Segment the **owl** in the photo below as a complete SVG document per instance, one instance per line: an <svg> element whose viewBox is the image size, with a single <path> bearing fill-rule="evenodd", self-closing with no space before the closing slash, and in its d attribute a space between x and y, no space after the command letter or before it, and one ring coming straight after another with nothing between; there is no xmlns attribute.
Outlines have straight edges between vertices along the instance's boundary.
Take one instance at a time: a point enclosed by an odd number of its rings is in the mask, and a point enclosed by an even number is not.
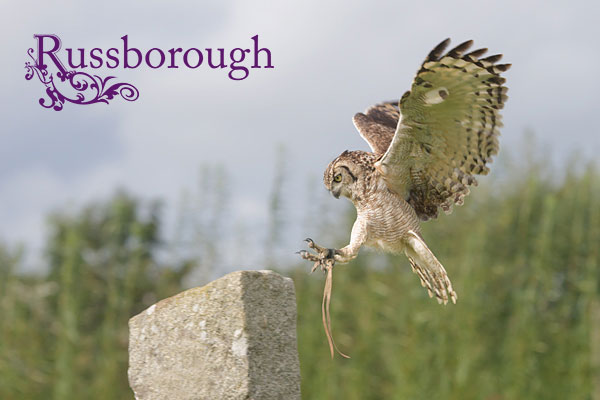
<svg viewBox="0 0 600 400"><path fill-rule="evenodd" d="M357 257L360 247L367 246L393 253L404 253L431 298L435 296L440 303L456 302L457 296L445 269L427 245L420 231L420 223L437 217L439 208L449 214L454 204L462 205L471 185L477 185L475 175L489 173L488 163L498 152L499 129L502 125L500 111L507 99L505 81L499 74L509 69L510 64L497 64L502 54L480 58L488 49L479 49L467 53L473 42L467 41L446 52L450 40L446 39L433 49L422 64L410 88L398 102L383 102L355 115L352 122L373 151L345 151L330 163L324 172L324 184L335 198L346 197L353 203L357 211L357 218L353 225L348 245L338 250L319 246L312 239L307 239L309 250L299 251L301 257L314 263L313 271L318 267L331 269L335 263L345 263Z"/></svg>

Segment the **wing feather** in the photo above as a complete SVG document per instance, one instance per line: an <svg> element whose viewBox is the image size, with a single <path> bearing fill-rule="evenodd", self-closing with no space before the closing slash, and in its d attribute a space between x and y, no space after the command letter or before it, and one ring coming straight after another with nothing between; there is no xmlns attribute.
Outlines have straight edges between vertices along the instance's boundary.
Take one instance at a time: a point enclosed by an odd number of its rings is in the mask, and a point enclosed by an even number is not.
<svg viewBox="0 0 600 400"><path fill-rule="evenodd" d="M501 59L501 55L495 55L480 59L487 49L480 49L464 54L472 46L472 41L463 42L443 55L449 43L448 38L433 49L426 58L414 80L410 91L403 96L400 102L401 115L392 140L381 160L376 164L391 189L403 195L414 208L420 218L424 220L437 217L439 207L449 214L453 204L462 204L464 198L469 192L468 186L478 184L473 175L488 173L489 169L487 165L498 151L499 129L502 125L500 111L507 99L505 81L499 74L509 69L510 64L494 64Z"/></svg>
<svg viewBox="0 0 600 400"><path fill-rule="evenodd" d="M400 116L400 112L397 101L395 102L385 102L369 107L364 113L357 113L353 118L353 122L360 134L367 142L374 153L381 155L385 153L391 142L395 132Z"/></svg>

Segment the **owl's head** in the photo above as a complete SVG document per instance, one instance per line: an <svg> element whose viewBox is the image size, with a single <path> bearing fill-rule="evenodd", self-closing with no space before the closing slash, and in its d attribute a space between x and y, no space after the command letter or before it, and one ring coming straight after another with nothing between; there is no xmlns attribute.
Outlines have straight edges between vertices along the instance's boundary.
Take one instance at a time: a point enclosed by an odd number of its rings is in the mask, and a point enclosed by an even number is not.
<svg viewBox="0 0 600 400"><path fill-rule="evenodd" d="M374 154L362 151L345 151L329 164L324 174L324 183L327 189L337 198L344 196L354 201L357 197L364 189L364 184L365 176L373 170Z"/></svg>

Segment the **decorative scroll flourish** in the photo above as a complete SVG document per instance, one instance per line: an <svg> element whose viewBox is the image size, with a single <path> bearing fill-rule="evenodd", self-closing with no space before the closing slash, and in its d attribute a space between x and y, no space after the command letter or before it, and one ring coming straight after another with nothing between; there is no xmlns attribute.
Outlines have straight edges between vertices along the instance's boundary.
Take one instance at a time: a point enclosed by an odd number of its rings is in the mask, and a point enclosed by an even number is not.
<svg viewBox="0 0 600 400"><path fill-rule="evenodd" d="M110 80L116 77L110 76L103 78L97 75L90 75L86 73L77 71L68 71L58 66L59 70L55 75L62 82L67 81L71 87L76 91L74 97L70 97L58 90L54 83L54 77L48 72L47 65L42 64L38 64L33 54L35 49L30 48L27 52L33 61L25 63L26 72L25 79L31 80L35 74L45 86L48 99L41 97L38 103L45 108L51 108L57 111L61 111L65 102L80 104L109 103L114 97L119 95L124 99L128 101L133 101L137 100L139 96L139 92L137 88L131 84L122 82L108 85ZM49 104L46 100L50 100Z"/></svg>

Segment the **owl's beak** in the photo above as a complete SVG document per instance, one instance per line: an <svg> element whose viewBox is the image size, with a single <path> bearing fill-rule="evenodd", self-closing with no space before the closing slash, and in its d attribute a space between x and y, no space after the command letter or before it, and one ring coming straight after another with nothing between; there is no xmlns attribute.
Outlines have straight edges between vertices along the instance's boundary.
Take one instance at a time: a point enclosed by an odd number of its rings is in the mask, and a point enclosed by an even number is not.
<svg viewBox="0 0 600 400"><path fill-rule="evenodd" d="M333 196L337 199L339 199L341 192L341 190L332 190L331 192Z"/></svg>

